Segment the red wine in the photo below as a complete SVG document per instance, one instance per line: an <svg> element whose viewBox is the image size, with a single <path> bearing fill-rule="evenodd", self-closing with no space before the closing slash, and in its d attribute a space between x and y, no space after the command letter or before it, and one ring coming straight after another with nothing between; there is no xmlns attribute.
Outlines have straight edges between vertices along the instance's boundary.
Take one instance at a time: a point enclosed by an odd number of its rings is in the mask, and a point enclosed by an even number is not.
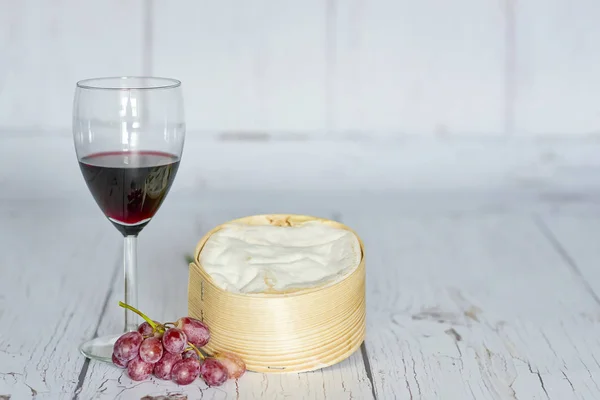
<svg viewBox="0 0 600 400"><path fill-rule="evenodd" d="M82 158L79 163L83 175L87 185L98 205L108 218L123 235L136 235L144 228L160 207L172 184L179 165L179 157L167 153L143 151L141 152L109 152L93 154Z"/></svg>

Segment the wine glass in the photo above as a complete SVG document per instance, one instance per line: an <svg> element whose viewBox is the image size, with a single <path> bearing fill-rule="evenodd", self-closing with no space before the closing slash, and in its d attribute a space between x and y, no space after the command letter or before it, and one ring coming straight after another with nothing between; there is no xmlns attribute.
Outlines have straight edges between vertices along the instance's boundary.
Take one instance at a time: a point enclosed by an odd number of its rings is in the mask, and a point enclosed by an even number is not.
<svg viewBox="0 0 600 400"><path fill-rule="evenodd" d="M75 148L81 171L88 187L97 204L108 219L124 237L124 302L137 308L137 260L136 251L138 235L158 210L170 188L177 172L183 148L186 128L184 118L183 99L180 80L154 77L106 77L79 81L76 86L73 113L73 131ZM88 358L111 362L113 344L121 334L96 338L81 344L80 351ZM126 309L124 331L137 330L138 316Z"/></svg>

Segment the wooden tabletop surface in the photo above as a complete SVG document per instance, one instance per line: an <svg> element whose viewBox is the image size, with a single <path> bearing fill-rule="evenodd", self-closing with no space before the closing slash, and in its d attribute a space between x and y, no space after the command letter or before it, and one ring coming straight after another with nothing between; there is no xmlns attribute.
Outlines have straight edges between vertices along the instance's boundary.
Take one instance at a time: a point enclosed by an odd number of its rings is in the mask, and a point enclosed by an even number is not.
<svg viewBox="0 0 600 400"><path fill-rule="evenodd" d="M600 244L600 209L593 204L582 207L566 204L498 200L491 196L429 194L422 197L387 193L249 193L232 191L207 193L200 198L170 197L139 238L140 308L156 320L172 320L187 313L187 265L185 259L202 235L215 225L236 217L260 213L292 212L327 217L342 221L356 230L366 243L368 328L366 341L359 351L340 364L310 373L278 375L251 373L217 388L207 388L203 382L184 387L155 379L134 383L123 371L108 364L89 361L78 353L78 344L95 335L114 333L122 329L122 311L117 304L122 297L121 237L95 206L91 198L0 200L0 399L133 399L170 393L186 394L189 399L537 399L600 399Z"/></svg>

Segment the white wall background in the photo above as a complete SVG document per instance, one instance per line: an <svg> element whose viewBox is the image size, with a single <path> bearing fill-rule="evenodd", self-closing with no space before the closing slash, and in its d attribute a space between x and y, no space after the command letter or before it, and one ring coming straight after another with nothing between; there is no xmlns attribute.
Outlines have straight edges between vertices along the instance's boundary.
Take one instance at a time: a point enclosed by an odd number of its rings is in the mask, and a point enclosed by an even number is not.
<svg viewBox="0 0 600 400"><path fill-rule="evenodd" d="M81 194L90 200L75 163L71 137L71 108L75 81L88 77L141 74L175 77L183 80L188 126L186 149L174 192L201 193L205 188L412 190L522 190L539 193L600 191L600 68L600 0L237 0L0 0L0 199Z"/></svg>
<svg viewBox="0 0 600 400"><path fill-rule="evenodd" d="M3 135L25 131L70 132L71 99L75 82L81 78L106 75L149 74L178 77L184 82L189 130L219 132L254 132L280 135L292 133L317 136L426 134L487 135L588 134L600 131L600 3L596 0L271 0L109 0L89 2L74 0L0 0L0 129Z"/></svg>

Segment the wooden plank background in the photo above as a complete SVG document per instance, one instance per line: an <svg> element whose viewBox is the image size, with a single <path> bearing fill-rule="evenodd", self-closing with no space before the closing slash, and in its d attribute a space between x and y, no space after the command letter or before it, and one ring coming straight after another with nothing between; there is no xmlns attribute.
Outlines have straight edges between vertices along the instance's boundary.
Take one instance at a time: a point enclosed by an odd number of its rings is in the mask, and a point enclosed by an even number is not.
<svg viewBox="0 0 600 400"><path fill-rule="evenodd" d="M443 0L308 0L300 2L291 0L221 1L193 0L110 0L86 4L73 0L0 0L0 135L37 135L39 131L69 134L74 81L91 76L135 74L152 74L179 77L184 83L189 131L205 132L259 132L277 137L293 134L319 138L399 136L403 134L434 135L585 135L598 132L600 125L600 76L596 72L600 57L595 45L600 41L600 3L594 0L457 0L450 2Z"/></svg>
<svg viewBox="0 0 600 400"><path fill-rule="evenodd" d="M520 202L475 198L464 192L462 198L419 196L410 208L404 195L386 196L387 202L356 191L353 196L328 196L323 192L284 195L266 191L252 197L244 190L235 192L207 191L202 198L170 197L139 238L140 307L154 319L169 320L186 312L187 267L185 259L202 235L217 224L243 215L288 210L338 219L357 230L365 242L367 262L367 338L362 349L335 366L311 373L275 375L248 373L241 379L210 390L201 382L183 387L156 378L137 383L109 364L85 361L76 348L81 341L96 334L110 334L121 328L123 312L116 304L122 299L121 250L119 235L98 209L90 195L75 204L66 199L7 200L0 195L0 270L7 279L0 279L0 394L16 399L138 399L148 395L184 392L192 399L410 399L599 399L600 349L597 337L600 332L598 256L597 238L600 231L598 203L585 209L566 201L558 209L538 202L525 211Z"/></svg>

